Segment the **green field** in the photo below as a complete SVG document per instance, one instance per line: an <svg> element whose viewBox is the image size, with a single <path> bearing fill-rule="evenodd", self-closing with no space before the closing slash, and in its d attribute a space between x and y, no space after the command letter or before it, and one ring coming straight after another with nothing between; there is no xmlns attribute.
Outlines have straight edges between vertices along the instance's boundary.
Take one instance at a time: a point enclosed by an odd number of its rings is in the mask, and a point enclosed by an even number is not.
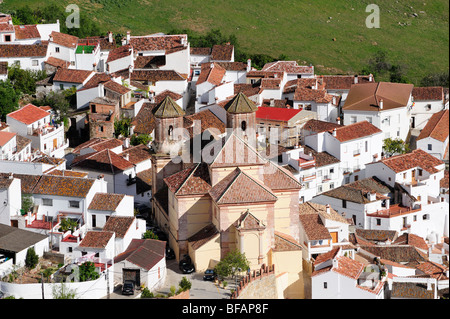
<svg viewBox="0 0 450 319"><path fill-rule="evenodd" d="M102 30L124 33L129 29L135 35L142 35L160 32L167 32L172 29L188 29L201 33L216 29L227 35L233 34L237 37L239 48L247 53L262 53L276 57L283 54L302 63L315 64L316 72L321 74L355 73L360 71L370 57L378 50L385 50L392 62L407 66L407 78L416 85L422 77L431 73L441 73L449 70L449 0L443 0L311 0L279 0L275 1L237 0L192 0L188 1L162 0L47 0L44 4L53 3L63 6L74 2L92 19L98 22ZM380 7L380 29L370 29L365 26L366 17L370 14L365 12L366 6L373 3ZM39 6L44 1L28 0L4 0L4 6L11 8L27 5L33 8Z"/></svg>

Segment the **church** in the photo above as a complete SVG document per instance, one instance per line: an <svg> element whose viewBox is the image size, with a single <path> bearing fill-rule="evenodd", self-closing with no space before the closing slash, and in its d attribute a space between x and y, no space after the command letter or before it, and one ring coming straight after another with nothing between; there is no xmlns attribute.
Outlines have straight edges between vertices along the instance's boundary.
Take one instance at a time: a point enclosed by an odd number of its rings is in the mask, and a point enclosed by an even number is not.
<svg viewBox="0 0 450 319"><path fill-rule="evenodd" d="M299 240L300 221L299 216L299 192L301 185L288 171L265 158L258 152L255 113L258 107L243 94L239 93L224 106L226 113L226 134L214 134L214 127L209 130L195 127L187 132L179 129L185 127L184 123L185 111L168 96L152 109L156 124L153 144L152 165L152 216L160 228L167 234L169 245L175 252L177 261L188 253L198 272L212 267L230 251L237 250L244 254L249 261L252 269L259 269L263 265L277 265L277 261L286 264L286 259L301 268L302 258Z"/></svg>

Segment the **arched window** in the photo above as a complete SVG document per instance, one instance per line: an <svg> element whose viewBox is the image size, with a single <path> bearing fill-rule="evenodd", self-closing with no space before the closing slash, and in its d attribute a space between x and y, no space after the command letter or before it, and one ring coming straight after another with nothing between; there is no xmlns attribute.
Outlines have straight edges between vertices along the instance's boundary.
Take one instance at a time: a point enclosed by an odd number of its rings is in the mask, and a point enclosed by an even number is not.
<svg viewBox="0 0 450 319"><path fill-rule="evenodd" d="M169 138L172 138L173 136L173 127L174 126L170 125L168 130L168 134Z"/></svg>
<svg viewBox="0 0 450 319"><path fill-rule="evenodd" d="M246 121L242 121L241 126L242 131L246 131L247 126Z"/></svg>

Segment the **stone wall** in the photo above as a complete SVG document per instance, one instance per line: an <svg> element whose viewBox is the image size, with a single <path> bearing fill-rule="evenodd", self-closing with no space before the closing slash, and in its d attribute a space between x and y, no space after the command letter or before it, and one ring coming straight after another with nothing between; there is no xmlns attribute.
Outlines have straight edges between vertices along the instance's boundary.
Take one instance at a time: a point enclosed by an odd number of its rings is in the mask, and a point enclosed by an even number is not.
<svg viewBox="0 0 450 319"><path fill-rule="evenodd" d="M277 299L278 297L276 286L276 278L274 269L274 265L270 267L263 265L259 271L254 271L245 277L240 281L236 291L232 293L231 299Z"/></svg>

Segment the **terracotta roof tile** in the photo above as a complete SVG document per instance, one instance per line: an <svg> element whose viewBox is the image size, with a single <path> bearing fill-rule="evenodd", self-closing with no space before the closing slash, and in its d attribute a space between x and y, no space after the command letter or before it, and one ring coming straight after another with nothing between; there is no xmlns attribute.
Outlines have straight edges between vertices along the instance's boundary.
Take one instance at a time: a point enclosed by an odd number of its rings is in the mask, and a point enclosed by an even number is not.
<svg viewBox="0 0 450 319"><path fill-rule="evenodd" d="M223 78L226 72L226 70L221 66L217 63L203 63L201 66L201 71L196 83L196 85L199 85L205 82L208 82L214 85L218 85L222 83Z"/></svg>
<svg viewBox="0 0 450 319"><path fill-rule="evenodd" d="M215 45L212 47L211 56L211 60L222 61L231 61L233 57L234 47L233 45L229 44L225 44L223 45Z"/></svg>
<svg viewBox="0 0 450 319"><path fill-rule="evenodd" d="M448 109L436 113L432 115L425 126L422 130L417 138L419 140L429 137L433 138L439 141L444 142L449 136L449 111Z"/></svg>
<svg viewBox="0 0 450 319"><path fill-rule="evenodd" d="M166 242L164 241L149 239L133 239L125 251L114 258L114 264L125 260L148 271L149 271L165 257L165 252Z"/></svg>
<svg viewBox="0 0 450 319"><path fill-rule="evenodd" d="M363 121L343 126L335 128L327 132L333 135L333 130L335 130L336 134L335 138L341 142L345 142L360 138L369 136L381 133L382 131L378 128L372 124L367 121Z"/></svg>
<svg viewBox="0 0 450 319"><path fill-rule="evenodd" d="M36 25L15 25L14 27L16 39L20 40L25 39L36 39L40 38L40 34L38 30Z"/></svg>
<svg viewBox="0 0 450 319"><path fill-rule="evenodd" d="M391 297L398 298L402 298L425 299L434 299L434 288L431 290L427 290L427 284L422 283L408 282L398 282L394 281L392 284L392 288Z"/></svg>
<svg viewBox="0 0 450 319"><path fill-rule="evenodd" d="M328 90L349 90L354 83L355 79L355 75L327 75L323 76L319 76L317 81L322 81L319 79L323 79L324 88ZM372 76L372 81L369 80L370 76L357 76L359 85L360 84L366 83L375 81Z"/></svg>
<svg viewBox="0 0 450 319"><path fill-rule="evenodd" d="M2 147L14 137L16 136L16 133L3 131L0 131L0 147Z"/></svg>
<svg viewBox="0 0 450 319"><path fill-rule="evenodd" d="M207 55L207 56L211 54L211 48L209 47L190 47L190 54L193 55Z"/></svg>
<svg viewBox="0 0 450 319"><path fill-rule="evenodd" d="M305 66L299 66L296 61L277 61L265 64L261 71L283 71L287 73L295 73L308 74L312 74L314 73L314 69L313 67Z"/></svg>
<svg viewBox="0 0 450 319"><path fill-rule="evenodd" d="M192 195L207 194L211 188L211 182L207 165L204 163L199 163L172 175L164 179L165 182L171 191L176 195Z"/></svg>
<svg viewBox="0 0 450 319"><path fill-rule="evenodd" d="M329 122L313 119L312 119L305 123L304 127L303 125L303 130L311 131L317 133L319 133L332 130L335 128L342 127L342 125L335 123Z"/></svg>
<svg viewBox="0 0 450 319"><path fill-rule="evenodd" d="M165 81L185 81L186 79L179 73L173 70L157 70L145 69L143 70L134 70L131 74L130 79L134 81L146 81L150 82Z"/></svg>
<svg viewBox="0 0 450 319"><path fill-rule="evenodd" d="M80 243L79 245L80 247L93 248L102 248L100 249L106 248L107 245L111 239L113 237L114 233L110 231L88 231L83 239Z"/></svg>
<svg viewBox="0 0 450 319"><path fill-rule="evenodd" d="M382 159L381 162L390 168L397 173L405 171L414 168L419 167L425 170L430 173L435 173L439 170L435 167L443 164L443 162L435 157L420 149L416 149L409 153L393 156L389 158Z"/></svg>
<svg viewBox="0 0 450 319"><path fill-rule="evenodd" d="M78 41L78 37L54 31L50 34L51 41L50 39L50 41L57 44L70 48L76 48Z"/></svg>
<svg viewBox="0 0 450 319"><path fill-rule="evenodd" d="M29 125L50 115L49 114L49 113L43 110L38 107L31 104L27 104L18 110L7 114L7 116L25 124Z"/></svg>
<svg viewBox="0 0 450 319"><path fill-rule="evenodd" d="M238 231L255 230L262 230L266 229L266 226L257 218L251 213L249 209L246 209L248 210L240 215L240 216L234 224L234 225Z"/></svg>
<svg viewBox="0 0 450 319"><path fill-rule="evenodd" d="M209 192L214 201L220 204L241 204L246 203L269 202L277 201L277 197L265 186L260 182L252 178L243 172L238 167L234 171L213 186Z"/></svg>
<svg viewBox="0 0 450 319"><path fill-rule="evenodd" d="M432 101L430 100L439 101L443 101L444 99L444 91L443 87L414 87L412 91L412 95L414 99L414 101Z"/></svg>
<svg viewBox="0 0 450 319"><path fill-rule="evenodd" d="M107 63L126 57L131 55L132 53L132 47L129 45L125 45L113 49L109 52L107 61L105 62Z"/></svg>
<svg viewBox="0 0 450 319"><path fill-rule="evenodd" d="M74 159L71 166L74 167L78 167L81 169L90 169L98 171L102 171L114 174L125 170L129 168L133 167L133 164L122 157L113 152L108 149L104 150L79 156Z"/></svg>
<svg viewBox="0 0 450 319"><path fill-rule="evenodd" d="M58 68L67 68L70 66L70 62L68 61L63 60L58 58L52 57L48 57L48 58L44 63L49 65L54 66Z"/></svg>
<svg viewBox="0 0 450 319"><path fill-rule="evenodd" d="M327 228L325 227L319 214L310 214L312 213L304 214L301 213L299 216L301 224L309 241L310 240L324 240L331 239L331 236Z"/></svg>
<svg viewBox="0 0 450 319"><path fill-rule="evenodd" d="M38 182L36 184L32 191L33 194L38 194L53 195L71 197L79 197L83 198L86 197L91 188L94 183L94 179L83 178L73 177L68 177L48 175L42 175Z"/></svg>
<svg viewBox="0 0 450 319"><path fill-rule="evenodd" d="M276 251L291 251L302 250L302 249L299 243L291 236L287 234L276 231L274 231L274 246L273 250Z"/></svg>
<svg viewBox="0 0 450 319"><path fill-rule="evenodd" d="M158 51L165 50L166 54L174 50L180 50L188 47L183 44L186 43L187 45L187 35L183 34L179 35L158 35L138 36L134 36L130 37L130 44L136 52L147 51Z"/></svg>
<svg viewBox="0 0 450 319"><path fill-rule="evenodd" d="M137 56L134 62L134 69L157 69L165 65L166 65L166 60L165 56Z"/></svg>
<svg viewBox="0 0 450 319"><path fill-rule="evenodd" d="M115 233L115 237L118 238L124 238L127 232L130 228L135 220L135 217L119 216L110 216L106 222L103 228L103 231L110 231Z"/></svg>
<svg viewBox="0 0 450 319"><path fill-rule="evenodd" d="M88 209L92 210L111 211L115 211L125 196L124 194L104 193L96 193L92 199L89 205Z"/></svg>
<svg viewBox="0 0 450 319"><path fill-rule="evenodd" d="M0 57L6 58L11 57L45 57L47 54L47 45L31 44L33 45L17 44L0 44Z"/></svg>
<svg viewBox="0 0 450 319"><path fill-rule="evenodd" d="M130 89L112 80L109 81L104 83L104 86L105 88L117 93L123 95L131 91Z"/></svg>
<svg viewBox="0 0 450 319"><path fill-rule="evenodd" d="M132 146L129 148L124 150L121 154L117 154L125 158L130 162L134 164L138 164L151 158L151 151L149 147L143 144L138 144L140 145Z"/></svg>
<svg viewBox="0 0 450 319"><path fill-rule="evenodd" d="M53 81L67 82L72 83L82 83L94 72L92 71L83 70L71 69L61 68L59 69L58 69L53 79Z"/></svg>

